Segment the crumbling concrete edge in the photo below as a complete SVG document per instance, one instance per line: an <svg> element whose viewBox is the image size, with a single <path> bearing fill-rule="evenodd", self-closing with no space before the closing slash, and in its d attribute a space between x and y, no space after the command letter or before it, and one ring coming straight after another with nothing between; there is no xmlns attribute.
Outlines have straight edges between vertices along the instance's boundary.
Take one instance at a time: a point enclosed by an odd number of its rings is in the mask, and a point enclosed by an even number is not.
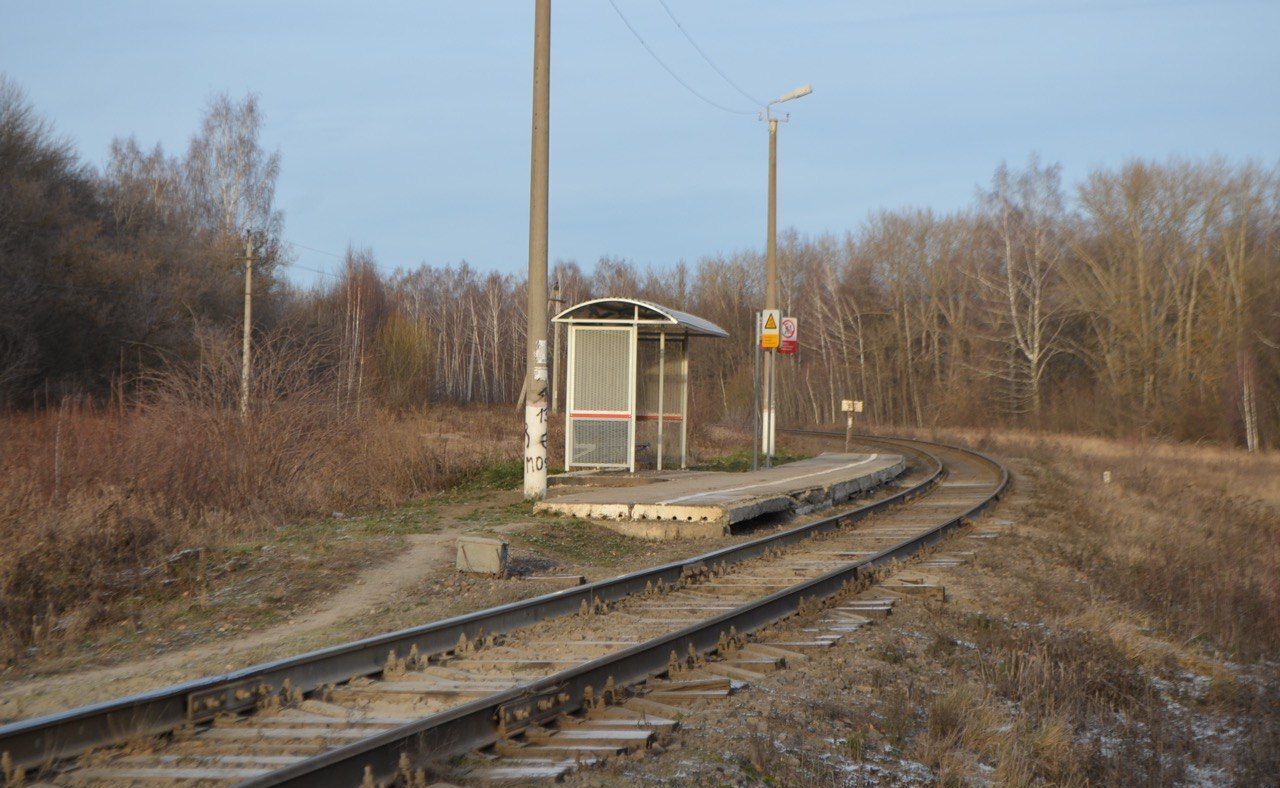
<svg viewBox="0 0 1280 788"><path fill-rule="evenodd" d="M719 505L694 505L571 503L552 500L537 502L534 510L602 522L628 535L652 539L673 538L661 535L672 530L662 524L674 525L683 533L694 531L711 535L726 533L731 525L771 513L790 511L802 514L833 507L860 493L882 485L904 473L907 467L907 458L902 458L898 463L865 475L824 486L820 485L791 493L765 496L745 501L731 507ZM629 523L635 527L618 528L622 523Z"/></svg>
<svg viewBox="0 0 1280 788"><path fill-rule="evenodd" d="M730 525L773 512L793 510L800 515L835 506L860 493L882 485L904 473L907 468L907 461L905 457L896 464L856 478L823 486L813 487L787 494L771 496L748 500L726 511L726 517Z"/></svg>

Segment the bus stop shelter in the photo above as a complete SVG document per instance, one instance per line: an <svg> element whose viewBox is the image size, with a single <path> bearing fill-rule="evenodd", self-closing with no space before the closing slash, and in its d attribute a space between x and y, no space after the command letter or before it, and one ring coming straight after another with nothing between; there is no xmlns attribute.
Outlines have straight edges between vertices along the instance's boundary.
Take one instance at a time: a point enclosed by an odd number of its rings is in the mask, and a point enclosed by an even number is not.
<svg viewBox="0 0 1280 788"><path fill-rule="evenodd" d="M695 336L726 338L729 334L719 327L699 317L650 302L627 298L602 298L583 302L560 312L553 321L568 326L565 449L565 469L586 468L621 469L685 467L687 462L687 437L689 342Z"/></svg>

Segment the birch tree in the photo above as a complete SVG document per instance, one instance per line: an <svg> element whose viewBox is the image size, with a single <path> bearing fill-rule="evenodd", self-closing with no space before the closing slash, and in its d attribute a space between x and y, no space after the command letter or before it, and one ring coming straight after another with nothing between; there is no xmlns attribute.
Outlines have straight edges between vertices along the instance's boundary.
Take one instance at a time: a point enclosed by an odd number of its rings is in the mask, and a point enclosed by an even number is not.
<svg viewBox="0 0 1280 788"><path fill-rule="evenodd" d="M1065 223L1063 200L1060 185L1060 166L1044 167L1033 157L1024 171L1014 173L1004 163L996 170L990 189L981 194L981 202L992 231L993 259L988 267L978 269L978 278L993 302L996 328L1012 362L1001 374L1012 387L1015 410L1028 410L1035 424L1041 424L1044 380L1050 362L1062 349L1059 340L1063 324L1059 317L1060 304L1056 291L1065 257L1065 248L1061 235Z"/></svg>

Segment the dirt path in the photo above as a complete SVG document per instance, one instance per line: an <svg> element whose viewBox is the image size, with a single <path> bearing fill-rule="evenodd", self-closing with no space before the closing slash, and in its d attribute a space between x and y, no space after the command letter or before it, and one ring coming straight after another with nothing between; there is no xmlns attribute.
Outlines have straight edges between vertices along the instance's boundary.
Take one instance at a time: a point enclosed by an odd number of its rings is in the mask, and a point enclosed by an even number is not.
<svg viewBox="0 0 1280 788"><path fill-rule="evenodd" d="M434 533L406 535L407 549L389 562L367 569L350 587L327 598L323 607L299 615L285 622L257 632L230 635L211 643L107 667L88 667L61 674L12 682L0 689L0 719L25 718L245 666L265 659L297 652L298 641L334 629L339 625L376 610L381 604L452 562L453 541L462 529L450 529Z"/></svg>
<svg viewBox="0 0 1280 788"><path fill-rule="evenodd" d="M699 541L641 542L606 531L558 521L551 527L510 509L521 501L519 490L489 492L479 498L440 505L430 512L429 533L403 534L407 546L397 554L371 564L350 581L320 597L320 602L293 612L288 619L256 629L202 635L193 645L136 651L108 664L84 663L0 680L0 722L29 718L230 671L388 631L547 592L551 588L513 578L464 577L453 571L453 543L459 534L478 531L513 538L513 561L538 570L552 568L597 579L763 535L761 531ZM774 527L789 527L825 513L816 513Z"/></svg>

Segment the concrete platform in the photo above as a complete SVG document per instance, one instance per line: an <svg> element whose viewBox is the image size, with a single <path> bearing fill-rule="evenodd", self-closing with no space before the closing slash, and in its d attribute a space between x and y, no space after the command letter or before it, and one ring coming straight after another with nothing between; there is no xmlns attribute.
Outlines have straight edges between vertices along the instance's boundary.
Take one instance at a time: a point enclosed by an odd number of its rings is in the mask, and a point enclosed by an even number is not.
<svg viewBox="0 0 1280 788"><path fill-rule="evenodd" d="M634 486L617 486L589 489L579 486L555 486L551 497L537 505L537 510L607 521L619 531L644 538L659 539L715 536L727 533L733 524L770 513L786 511L805 512L837 503L894 478L906 469L906 460L899 454L829 454L752 472L673 472Z"/></svg>

